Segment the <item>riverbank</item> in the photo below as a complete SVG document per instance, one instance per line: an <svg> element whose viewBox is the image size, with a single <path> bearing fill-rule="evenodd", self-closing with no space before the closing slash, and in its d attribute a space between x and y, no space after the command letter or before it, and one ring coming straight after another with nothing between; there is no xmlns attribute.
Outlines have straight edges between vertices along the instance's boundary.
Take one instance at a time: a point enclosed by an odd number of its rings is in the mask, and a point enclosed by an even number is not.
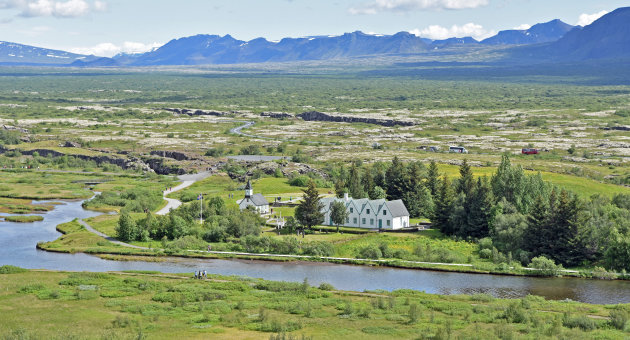
<svg viewBox="0 0 630 340"><path fill-rule="evenodd" d="M64 234L58 240L42 243L38 243L37 248L41 250L63 253L75 253L79 252L94 255L142 256L149 257L174 257L198 259L222 259L257 260L275 262L320 262L336 264L389 267L393 268L427 270L458 273L503 275L514 276L562 276L576 278L607 279L628 279L628 277L616 273L600 272L589 270L582 271L561 269L553 274L543 273L540 269L517 266L508 267L501 265L495 265L491 263L485 266L481 264L449 263L414 261L407 261L399 259L373 259L342 257L287 254L255 253L244 252L177 249L171 249L160 247L146 247L124 243L116 240L94 229L90 230L86 229L87 222L77 220L57 226L57 230ZM123 256L111 259L124 260Z"/></svg>
<svg viewBox="0 0 630 340"><path fill-rule="evenodd" d="M496 299L486 294L443 296L409 290L356 292L338 290L326 283L313 287L308 282L292 283L208 274L204 279L193 279L191 274L166 274L148 271L114 272L102 273L25 270L0 266L0 286L7 288L0 291L0 297L4 302L0 307L0 337L54 338L60 336L82 338L126 338L142 336L153 339L169 338L258 339L281 333L300 338L326 339L453 338L519 338L524 336L536 338L619 339L627 336L628 305L592 305L574 302L552 301L532 296L517 300ZM75 316L80 309L81 319Z"/></svg>

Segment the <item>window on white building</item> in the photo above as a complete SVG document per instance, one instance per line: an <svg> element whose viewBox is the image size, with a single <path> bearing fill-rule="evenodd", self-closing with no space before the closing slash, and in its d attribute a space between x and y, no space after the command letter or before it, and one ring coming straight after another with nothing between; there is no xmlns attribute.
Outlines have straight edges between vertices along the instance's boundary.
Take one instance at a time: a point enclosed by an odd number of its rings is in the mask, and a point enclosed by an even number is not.
<svg viewBox="0 0 630 340"><path fill-rule="evenodd" d="M362 224L365 224L366 223L366 219L364 218L362 218Z"/></svg>
<svg viewBox="0 0 630 340"><path fill-rule="evenodd" d="M355 218L357 217L353 218L353 223L356 224L357 222L357 218Z"/></svg>
<svg viewBox="0 0 630 340"><path fill-rule="evenodd" d="M367 209L366 212L368 214L370 214L370 209Z"/></svg>
<svg viewBox="0 0 630 340"><path fill-rule="evenodd" d="M353 208L351 207L350 209L350 213L353 213Z"/></svg>
<svg viewBox="0 0 630 340"><path fill-rule="evenodd" d="M346 218L346 223L349 223L350 221L349 217Z"/></svg>
<svg viewBox="0 0 630 340"><path fill-rule="evenodd" d="M370 225L374 225L374 219L370 219Z"/></svg>
<svg viewBox="0 0 630 340"><path fill-rule="evenodd" d="M386 210L383 210L383 214L384 216L388 213L387 212Z"/></svg>
<svg viewBox="0 0 630 340"><path fill-rule="evenodd" d="M391 225L391 221L389 220L387 220L387 226L389 227Z"/></svg>

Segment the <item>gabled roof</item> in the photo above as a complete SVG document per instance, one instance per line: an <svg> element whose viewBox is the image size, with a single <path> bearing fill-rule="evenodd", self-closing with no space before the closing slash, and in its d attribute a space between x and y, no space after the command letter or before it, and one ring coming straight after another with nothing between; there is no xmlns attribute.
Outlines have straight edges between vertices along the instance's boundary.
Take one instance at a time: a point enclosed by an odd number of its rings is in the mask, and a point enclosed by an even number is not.
<svg viewBox="0 0 630 340"><path fill-rule="evenodd" d="M388 208L392 217L410 216L409 215L409 213L406 208L402 200L395 200L393 201L389 201L384 204L388 207Z"/></svg>
<svg viewBox="0 0 630 340"><path fill-rule="evenodd" d="M269 205L268 201L266 199L263 195L258 193L251 196L250 197L250 198L254 204L254 205L259 206Z"/></svg>

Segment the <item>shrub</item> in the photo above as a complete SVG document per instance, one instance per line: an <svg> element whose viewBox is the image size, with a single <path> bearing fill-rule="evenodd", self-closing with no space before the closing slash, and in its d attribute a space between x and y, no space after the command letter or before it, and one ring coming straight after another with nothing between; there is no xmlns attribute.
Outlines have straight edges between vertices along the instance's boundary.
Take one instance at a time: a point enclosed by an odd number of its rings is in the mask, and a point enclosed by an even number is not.
<svg viewBox="0 0 630 340"><path fill-rule="evenodd" d="M617 309L613 309L610 313L610 320L609 322L611 326L615 328L620 330L624 330L628 320L628 312L622 309L618 308Z"/></svg>
<svg viewBox="0 0 630 340"><path fill-rule="evenodd" d="M25 269L15 266L9 265L2 265L4 266L0 266L0 274L9 274L22 273L27 271L29 270Z"/></svg>
<svg viewBox="0 0 630 340"><path fill-rule="evenodd" d="M490 259L492 256L492 250L490 249L481 249L479 252L479 256L482 258L486 259Z"/></svg>
<svg viewBox="0 0 630 340"><path fill-rule="evenodd" d="M335 290L335 287L333 285L323 282L325 283L321 283L318 288L321 290L329 291L334 290Z"/></svg>
<svg viewBox="0 0 630 340"><path fill-rule="evenodd" d="M359 250L359 256L360 258L371 259L379 259L382 255L380 248L375 245L369 245Z"/></svg>
<svg viewBox="0 0 630 340"><path fill-rule="evenodd" d="M173 241L168 243L166 248L175 250L178 249L186 250L189 249L203 249L207 246L206 242L196 237L191 235L187 235L179 238Z"/></svg>
<svg viewBox="0 0 630 340"><path fill-rule="evenodd" d="M533 268L538 270L534 272L541 276L557 276L562 269L563 269L561 265L556 265L553 260L547 258L543 256L539 256L534 258L533 258L529 266Z"/></svg>
<svg viewBox="0 0 630 340"><path fill-rule="evenodd" d="M563 326L570 328L579 328L584 331L590 331L596 329L597 325L595 321L585 316L571 317L569 313L565 313L563 319Z"/></svg>
<svg viewBox="0 0 630 340"><path fill-rule="evenodd" d="M297 176L290 180L289 183L291 186L306 187L311 179L308 176L302 175L298 176Z"/></svg>
<svg viewBox="0 0 630 340"><path fill-rule="evenodd" d="M303 253L308 255L317 256L334 256L334 247L330 243L323 241L316 241L314 242L309 242L303 246Z"/></svg>

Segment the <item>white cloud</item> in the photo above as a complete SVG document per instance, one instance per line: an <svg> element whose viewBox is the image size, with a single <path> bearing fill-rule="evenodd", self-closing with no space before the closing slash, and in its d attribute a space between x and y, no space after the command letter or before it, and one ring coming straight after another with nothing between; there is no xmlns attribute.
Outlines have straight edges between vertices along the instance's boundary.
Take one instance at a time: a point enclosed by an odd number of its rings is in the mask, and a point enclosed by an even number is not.
<svg viewBox="0 0 630 340"><path fill-rule="evenodd" d="M349 8L349 12L352 14L375 14L380 12L389 11L402 12L416 10L441 10L445 9L449 10L466 9L481 7L489 4L489 0L375 0L356 7Z"/></svg>
<svg viewBox="0 0 630 340"><path fill-rule="evenodd" d="M433 39L434 40L438 40L456 37L460 38L470 36L478 40L484 39L497 33L491 30L487 30L481 25L473 23L468 23L461 26L454 25L449 28L437 25L432 25L420 30L421 29L415 29L409 32L420 37Z"/></svg>
<svg viewBox="0 0 630 340"><path fill-rule="evenodd" d="M527 30L532 27L530 26L532 25L527 24L522 24L514 28L516 30Z"/></svg>
<svg viewBox="0 0 630 340"><path fill-rule="evenodd" d="M92 11L104 11L107 7L105 2L99 1L89 2L85 0L67 0L63 1L51 0L0 0L0 9L10 9L19 11L19 16L24 17L46 17L71 18L84 16L88 14Z"/></svg>
<svg viewBox="0 0 630 340"><path fill-rule="evenodd" d="M124 42L124 44L118 45L111 43L103 43L90 47L83 47L71 48L70 51L74 53L89 55L93 55L105 57L111 57L117 54L122 53L143 53L159 47L164 44L156 43L147 44L136 42Z"/></svg>
<svg viewBox="0 0 630 340"><path fill-rule="evenodd" d="M604 10L601 11L597 13L589 14L584 13L580 15L578 20L577 25L584 26L590 25L592 23L604 15L608 13L608 11Z"/></svg>

